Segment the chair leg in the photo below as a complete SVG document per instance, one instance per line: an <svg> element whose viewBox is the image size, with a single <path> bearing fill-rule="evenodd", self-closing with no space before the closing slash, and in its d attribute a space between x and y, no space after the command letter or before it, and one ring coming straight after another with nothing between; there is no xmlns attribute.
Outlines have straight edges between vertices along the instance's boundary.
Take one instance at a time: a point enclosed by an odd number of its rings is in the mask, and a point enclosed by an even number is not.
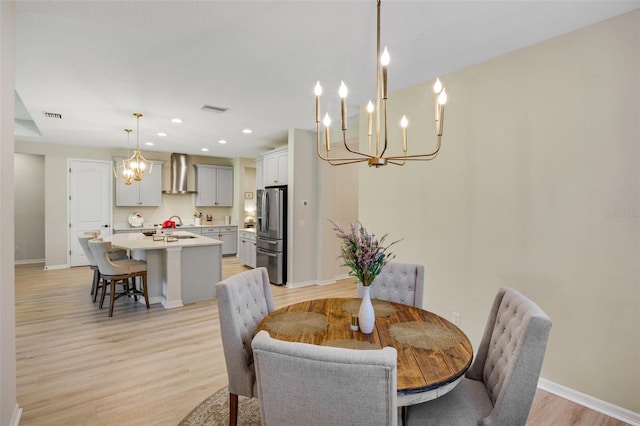
<svg viewBox="0 0 640 426"><path fill-rule="evenodd" d="M232 426L236 426L237 424L238 408L238 395L236 394L230 393L229 396L229 403L230 407L229 416L229 425Z"/></svg>
<svg viewBox="0 0 640 426"><path fill-rule="evenodd" d="M147 285L147 276L146 272L142 274L142 288L145 300L146 306L147 309L151 308L150 307L148 292Z"/></svg>
<svg viewBox="0 0 640 426"><path fill-rule="evenodd" d="M116 284L116 280L112 279L111 281L110 290L110 300L109 317L112 317L113 313L114 306L115 300Z"/></svg>
<svg viewBox="0 0 640 426"><path fill-rule="evenodd" d="M106 290L107 286L109 283L107 279L102 278L102 288L101 297L99 305L99 309L102 309L104 302L106 294Z"/></svg>
<svg viewBox="0 0 640 426"><path fill-rule="evenodd" d="M99 274L98 270L94 270L93 279L92 281L91 294L92 295L96 294L97 290L98 278L98 274ZM94 302L96 301L94 296Z"/></svg>
<svg viewBox="0 0 640 426"><path fill-rule="evenodd" d="M94 273L92 291L93 298L93 302L95 303L97 299L99 286L101 278L98 270L95 270Z"/></svg>

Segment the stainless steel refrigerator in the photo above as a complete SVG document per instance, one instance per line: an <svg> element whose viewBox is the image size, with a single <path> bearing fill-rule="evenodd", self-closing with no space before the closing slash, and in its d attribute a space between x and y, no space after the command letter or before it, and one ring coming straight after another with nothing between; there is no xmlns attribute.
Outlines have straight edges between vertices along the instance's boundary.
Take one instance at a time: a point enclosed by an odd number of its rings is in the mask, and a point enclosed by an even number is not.
<svg viewBox="0 0 640 426"><path fill-rule="evenodd" d="M273 186L257 191L257 240L256 267L266 267L271 283L278 285L286 285L287 275L287 186Z"/></svg>

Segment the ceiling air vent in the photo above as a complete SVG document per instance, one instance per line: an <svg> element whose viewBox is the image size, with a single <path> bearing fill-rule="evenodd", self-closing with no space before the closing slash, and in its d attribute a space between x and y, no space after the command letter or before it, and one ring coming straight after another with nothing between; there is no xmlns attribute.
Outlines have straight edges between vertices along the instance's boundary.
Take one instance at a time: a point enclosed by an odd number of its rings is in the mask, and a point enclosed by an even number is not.
<svg viewBox="0 0 640 426"><path fill-rule="evenodd" d="M63 119L62 114L57 113L45 112L43 110L43 114L45 118L58 119Z"/></svg>
<svg viewBox="0 0 640 426"><path fill-rule="evenodd" d="M227 111L229 109L224 107L212 106L206 104L201 107L202 110L207 111L218 113L223 113Z"/></svg>

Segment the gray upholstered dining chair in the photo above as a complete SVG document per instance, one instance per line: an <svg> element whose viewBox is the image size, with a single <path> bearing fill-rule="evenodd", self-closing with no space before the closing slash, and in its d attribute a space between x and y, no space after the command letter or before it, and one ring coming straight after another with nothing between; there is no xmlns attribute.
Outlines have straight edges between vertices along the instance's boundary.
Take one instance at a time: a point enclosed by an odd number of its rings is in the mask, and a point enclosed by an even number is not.
<svg viewBox="0 0 640 426"><path fill-rule="evenodd" d="M113 316L114 304L117 299L124 296L133 296L137 302L139 295L145 298L146 309L150 308L147 286L147 264L143 261L129 259L113 262L109 259L109 251L112 247L111 242L99 239L93 239L88 242L92 255L98 266L100 276L104 282L102 289L100 304L100 309L102 307L106 293L107 286L110 286L110 298L109 317ZM116 284L119 282L124 284L124 291L116 293ZM141 277L141 290L137 289L135 282L136 277ZM132 281L132 285L128 285L130 278Z"/></svg>
<svg viewBox="0 0 640 426"><path fill-rule="evenodd" d="M238 406L238 395L249 397L257 397L253 352L251 348L251 341L261 320L275 309L271 291L269 278L266 268L261 267L237 274L218 283L215 287L223 347L229 384L229 424L234 426L237 422Z"/></svg>
<svg viewBox="0 0 640 426"><path fill-rule="evenodd" d="M373 282L371 287L370 294L372 299L376 299L390 301L420 308L423 308L424 280L424 265L410 264L395 262L388 262L382 269L380 273ZM362 285L358 282L358 297L362 298L363 294Z"/></svg>
<svg viewBox="0 0 640 426"><path fill-rule="evenodd" d="M252 343L257 380L258 396L262 417L262 424L266 426L301 425L342 425L385 426L398 424L397 401L397 350L390 347L377 350L358 350L283 341L271 338L268 332L263 330L256 335Z"/></svg>
<svg viewBox="0 0 640 426"><path fill-rule="evenodd" d="M495 298L477 354L474 362L459 385L447 394L437 399L407 408L407 425L491 425L510 426L525 425L535 393L551 327L551 320L536 304L515 290L511 289L501 289Z"/></svg>
<svg viewBox="0 0 640 426"><path fill-rule="evenodd" d="M101 279L97 263L94 258L88 244L89 240L96 238L100 235L100 231L90 231L80 235L78 239L81 247L89 263L90 269L94 271L90 295L93 295L93 302L96 302L98 291L103 286L103 280ZM108 253L109 259L112 261L116 261L128 259L128 256L126 250L120 249L112 249Z"/></svg>

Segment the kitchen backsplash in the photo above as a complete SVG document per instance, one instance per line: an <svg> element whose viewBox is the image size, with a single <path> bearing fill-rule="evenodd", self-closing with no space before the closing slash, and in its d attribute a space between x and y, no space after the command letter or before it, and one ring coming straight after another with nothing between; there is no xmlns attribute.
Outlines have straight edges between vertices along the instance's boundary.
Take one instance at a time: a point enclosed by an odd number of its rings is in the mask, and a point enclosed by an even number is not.
<svg viewBox="0 0 640 426"><path fill-rule="evenodd" d="M225 216L232 216L232 208L212 207L204 207L198 208L194 207L195 199L195 195L178 195L162 194L162 205L158 207L114 207L113 222L116 227L126 226L128 223L128 217L133 213L138 212L144 217L144 226L150 226L161 223L170 217L175 215L180 217L184 225L190 225L194 224L194 212L202 213L202 224L207 224L205 222L207 215L211 215L213 219L213 225L223 225L225 221ZM236 224L233 218L231 224Z"/></svg>

